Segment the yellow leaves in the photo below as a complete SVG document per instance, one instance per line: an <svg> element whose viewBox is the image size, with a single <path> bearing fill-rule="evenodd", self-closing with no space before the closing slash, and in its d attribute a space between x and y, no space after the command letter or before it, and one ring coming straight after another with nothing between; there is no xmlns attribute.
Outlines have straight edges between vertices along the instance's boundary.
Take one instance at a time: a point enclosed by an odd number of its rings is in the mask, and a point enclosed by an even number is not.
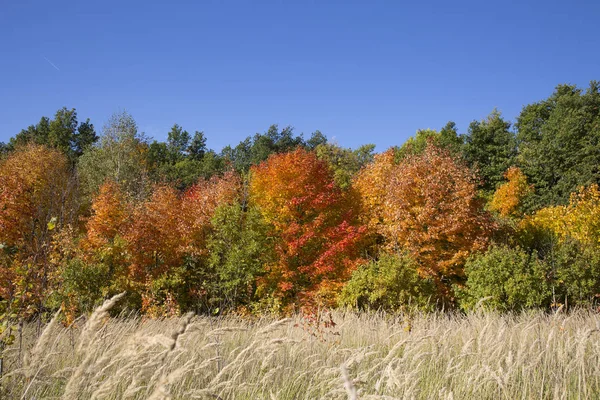
<svg viewBox="0 0 600 400"><path fill-rule="evenodd" d="M522 222L520 226L524 231L529 231L533 229L542 229L552 232L562 239L573 238L584 243L600 243L600 192L597 185L595 184L586 187L581 187L578 192L571 193L570 200L568 206L560 206L548 207L537 211L534 215L526 217Z"/></svg>

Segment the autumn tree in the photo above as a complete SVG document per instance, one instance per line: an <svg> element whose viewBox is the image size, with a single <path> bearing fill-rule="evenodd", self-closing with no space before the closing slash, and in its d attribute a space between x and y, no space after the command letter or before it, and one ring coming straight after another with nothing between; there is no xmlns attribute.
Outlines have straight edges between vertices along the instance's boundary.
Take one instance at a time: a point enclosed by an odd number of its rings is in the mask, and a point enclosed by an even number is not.
<svg viewBox="0 0 600 400"><path fill-rule="evenodd" d="M522 214L522 210L523 202L526 197L532 193L533 188L528 182L526 177L519 168L512 166L505 172L504 176L507 181L498 187L491 200L489 207L492 211L496 211L503 217L516 217Z"/></svg>
<svg viewBox="0 0 600 400"><path fill-rule="evenodd" d="M266 266L266 275L262 280L259 289L264 296L270 296L275 306L309 305L318 300L330 305L343 284L349 277L354 268L360 252L360 243L366 229L359 225L356 210L335 182L327 164L317 158L315 154L302 149L298 149L292 152L274 155L251 170L250 195L251 204L256 206L267 223L272 226L272 235L277 238L276 247L277 261Z"/></svg>
<svg viewBox="0 0 600 400"><path fill-rule="evenodd" d="M388 188L392 174L396 165L395 160L396 154L395 149L391 148L384 152L375 155L373 161L362 168L353 181L353 187L359 195L360 199L360 218L363 224L367 226L371 234L380 234L383 230L383 215L384 203L388 192Z"/></svg>
<svg viewBox="0 0 600 400"><path fill-rule="evenodd" d="M182 264L182 241L180 235L180 221L181 201L176 190L167 186L157 186L148 200L141 202L135 206L132 217L132 223L127 232L126 238L130 260L130 274L133 279L143 282L147 279L153 279L172 268Z"/></svg>
<svg viewBox="0 0 600 400"><path fill-rule="evenodd" d="M182 233L187 240L186 248L186 252L194 256L202 256L206 255L206 246L207 240L211 227L211 220L215 212L218 207L232 204L240 195L242 188L242 182L240 176L231 170L221 176L214 176L209 179L201 179L183 194L180 214L184 221L183 225L184 229Z"/></svg>
<svg viewBox="0 0 600 400"><path fill-rule="evenodd" d="M563 241L571 238L583 243L596 245L600 244L600 190L595 183L587 187L581 187L578 191L571 194L569 204L564 206L546 207L527 217L521 223L521 229L527 232L533 233L537 230L543 229L551 232Z"/></svg>
<svg viewBox="0 0 600 400"><path fill-rule="evenodd" d="M77 221L77 210L74 180L72 179L68 161L65 155L58 150L35 144L29 144L19 148L5 159L0 162L0 299L4 304L2 308L10 307L31 312L39 310L51 287L53 275L49 258L52 247L53 236L64 227Z"/></svg>
<svg viewBox="0 0 600 400"><path fill-rule="evenodd" d="M90 210L91 215L85 220L85 230L83 236L79 237L76 231L71 232L71 237L61 237L60 245L54 257L61 276L62 283L57 295L68 318L74 318L78 312L93 309L103 297L132 289L129 278L127 244L125 236L132 221L132 204L127 195L115 181L107 180L99 189L98 193L92 200Z"/></svg>
<svg viewBox="0 0 600 400"><path fill-rule="evenodd" d="M214 177L209 180L202 180L181 195L173 186L157 185L148 199L137 204L132 214L132 222L125 235L129 264L129 275L146 298L145 308L156 310L164 301L169 300L173 307L189 306L195 295L202 291L206 281L212 279L207 268L207 240L212 228L212 220L215 210L221 205L231 204L239 192L239 177L232 172L220 177Z"/></svg>
<svg viewBox="0 0 600 400"><path fill-rule="evenodd" d="M477 179L473 172L461 162L454 158L446 151L430 144L421 155L409 156L391 169L388 181L382 182L385 189L374 187L374 193L385 193L382 203L374 203L382 208L382 223L379 228L386 241L386 247L393 252L408 250L419 264L421 273L426 276L434 277L440 283L462 276L462 266L466 257L472 252L485 247L493 224L488 214L483 211L481 200L477 196Z"/></svg>

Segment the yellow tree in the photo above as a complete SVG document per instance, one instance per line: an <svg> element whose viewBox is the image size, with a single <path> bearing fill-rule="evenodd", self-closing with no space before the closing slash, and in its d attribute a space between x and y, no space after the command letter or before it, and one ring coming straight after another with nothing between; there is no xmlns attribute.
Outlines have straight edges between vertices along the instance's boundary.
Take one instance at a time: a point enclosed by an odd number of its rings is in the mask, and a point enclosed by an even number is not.
<svg viewBox="0 0 600 400"><path fill-rule="evenodd" d="M527 217L522 221L520 227L526 232L533 232L534 230L543 229L552 232L562 239L572 238L584 243L592 244L596 245L600 244L600 192L598 185L594 184L587 187L581 187L578 192L571 193L569 204L565 206L546 207Z"/></svg>

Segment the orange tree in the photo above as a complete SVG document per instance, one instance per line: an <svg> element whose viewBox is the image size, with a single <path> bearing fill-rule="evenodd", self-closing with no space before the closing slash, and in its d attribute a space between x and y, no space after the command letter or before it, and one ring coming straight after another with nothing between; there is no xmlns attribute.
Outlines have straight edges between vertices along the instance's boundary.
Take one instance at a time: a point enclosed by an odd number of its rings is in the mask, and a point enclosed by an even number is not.
<svg viewBox="0 0 600 400"><path fill-rule="evenodd" d="M356 266L366 228L360 225L357 216L357 210L349 192L344 192L336 185L328 165L313 153L301 148L289 153L273 155L267 160L251 169L250 188L250 200L271 227L271 235L276 238L276 261L265 266L266 270L259 284L258 293L270 301L272 307L291 309L296 306L330 305Z"/></svg>
<svg viewBox="0 0 600 400"><path fill-rule="evenodd" d="M222 176L200 181L183 193L168 185L155 185L147 199L137 201L123 193L119 185L109 180L104 183L92 203L92 213L86 224L86 235L80 243L87 266L82 266L78 269L94 265L96 269L104 269L106 278L103 293L126 290L132 292L132 301L142 301L142 311L158 316L179 311L179 306L188 307L195 294L203 293L203 282L210 280L205 267L207 254L207 238L212 229L211 218L219 205L231 203L239 193L241 185L239 177L233 173L227 173ZM83 277L73 279L89 279Z"/></svg>
<svg viewBox="0 0 600 400"><path fill-rule="evenodd" d="M206 267L207 247L207 239L212 229L211 220L218 205L231 203L237 197L240 187L239 177L233 173L228 173L221 177L214 177L209 180L201 180L181 195L173 188L168 186L156 186L150 198L137 206L133 214L133 221L126 235L130 265L130 275L133 280L144 285L143 294L143 311L158 314L174 312L180 307L185 307L207 294L204 288L213 277Z"/></svg>
<svg viewBox="0 0 600 400"><path fill-rule="evenodd" d="M54 273L50 259L53 243L53 236L64 227L76 220L77 209L74 183L67 158L58 150L48 148L41 145L29 144L18 149L0 162L0 313L6 312L23 318L41 310L45 301L54 288Z"/></svg>
<svg viewBox="0 0 600 400"><path fill-rule="evenodd" d="M484 211L476 190L477 179L474 173L461 162L451 156L449 152L430 143L421 154L408 156L395 165L391 159L391 150L376 159L375 165L366 170L359 176L357 184L370 215L370 220L376 222L375 227L384 239L384 247L388 252L397 253L409 251L417 262L422 276L435 278L443 294L447 294L448 284L463 276L462 267L467 256L472 252L485 247L494 224L489 215Z"/></svg>
<svg viewBox="0 0 600 400"><path fill-rule="evenodd" d="M383 153L375 155L374 160L361 169L353 183L353 187L360 195L362 208L360 213L361 219L369 228L370 232L380 232L383 221L383 208L390 179L395 167L395 150L392 147Z"/></svg>
<svg viewBox="0 0 600 400"><path fill-rule="evenodd" d="M489 208L493 211L497 212L503 217L519 217L522 213L522 209L523 201L527 196L533 192L533 187L527 181L526 177L519 168L512 166L505 172L504 177L507 181L498 187L491 200Z"/></svg>

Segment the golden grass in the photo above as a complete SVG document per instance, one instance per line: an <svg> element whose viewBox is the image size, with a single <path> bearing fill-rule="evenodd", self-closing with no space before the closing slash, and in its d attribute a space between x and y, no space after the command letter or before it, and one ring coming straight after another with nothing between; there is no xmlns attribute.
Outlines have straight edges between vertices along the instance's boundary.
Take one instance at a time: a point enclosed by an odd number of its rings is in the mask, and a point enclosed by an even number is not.
<svg viewBox="0 0 600 400"><path fill-rule="evenodd" d="M231 317L214 318L185 316L178 319L146 320L134 317L112 319L95 313L79 328L66 328L52 322L35 342L33 329L27 330L28 362L17 360L18 350L13 347L7 350L5 363L10 369L0 380L3 399L348 399L600 399L600 335L597 328L600 316L590 312L579 311L574 313L551 315L536 313L514 315L474 314L468 316L435 314L419 316L411 321L411 330L406 329L404 317L379 314L335 313L334 320L339 324L320 341L298 326L299 317L280 321L267 318L252 321Z"/></svg>

